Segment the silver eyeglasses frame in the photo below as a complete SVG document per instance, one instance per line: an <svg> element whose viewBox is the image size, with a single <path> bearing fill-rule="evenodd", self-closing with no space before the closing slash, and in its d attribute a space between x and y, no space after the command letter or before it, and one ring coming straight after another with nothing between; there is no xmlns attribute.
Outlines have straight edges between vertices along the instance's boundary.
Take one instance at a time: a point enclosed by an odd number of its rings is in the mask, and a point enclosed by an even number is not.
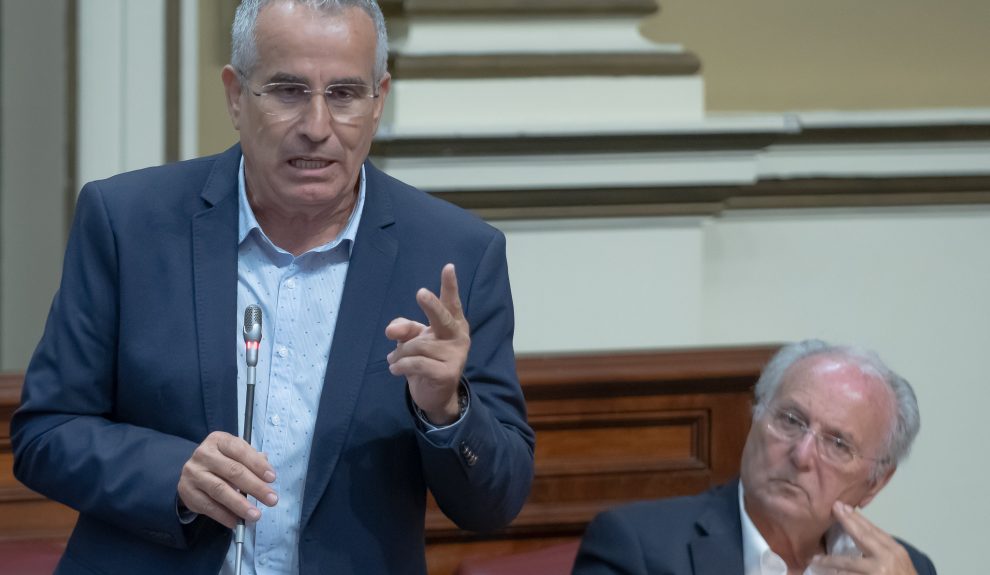
<svg viewBox="0 0 990 575"><path fill-rule="evenodd" d="M371 102L380 97L381 93L365 84L346 83L329 85L322 90L316 90L301 82L269 82L254 90L245 74L238 70L237 73L243 85L250 93L264 102L261 107L265 114L285 120L292 120L301 116L306 109L305 103L311 102L313 95L322 95L332 118L336 121L347 123L363 119L369 115L372 109ZM274 93L277 89L295 87L303 97L299 102L289 105L279 102L275 106L287 106L280 110L271 109L272 102L278 102L278 95ZM362 103L355 108L343 107L334 103L333 94L345 92L349 89L353 92L369 92L365 95L357 96L349 105L359 100L370 104Z"/></svg>
<svg viewBox="0 0 990 575"><path fill-rule="evenodd" d="M767 412L765 424L768 430L778 439L795 444L801 441L808 434L812 435L815 440L817 453L823 460L833 464L842 465L849 464L857 458L875 462L884 461L880 458L873 458L862 455L859 450L846 439L836 435L812 429L805 418L790 410L778 408L769 408Z"/></svg>

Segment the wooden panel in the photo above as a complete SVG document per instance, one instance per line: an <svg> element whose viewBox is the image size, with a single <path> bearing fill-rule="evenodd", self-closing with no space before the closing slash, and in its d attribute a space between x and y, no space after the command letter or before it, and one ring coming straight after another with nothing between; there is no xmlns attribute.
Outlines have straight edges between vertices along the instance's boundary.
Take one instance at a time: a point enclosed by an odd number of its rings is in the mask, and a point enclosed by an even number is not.
<svg viewBox="0 0 990 575"><path fill-rule="evenodd" d="M431 499L427 514L427 562L431 575L449 575L465 557L486 557L526 551L579 537L590 519L602 509L628 501L696 493L735 476L750 419L751 386L777 346L760 346L611 354L572 354L519 358L516 363L528 406L529 420L537 436L536 475L529 500L514 523L496 533L475 534L462 531L445 518ZM0 375L0 539L37 537L65 539L75 519L75 512L30 492L12 478L8 421L20 398L21 375Z"/></svg>
<svg viewBox="0 0 990 575"><path fill-rule="evenodd" d="M735 476L749 424L751 388L776 346L762 346L635 353L520 357L517 366L527 401L529 420L537 436L535 481L529 500L513 524L498 533L479 535L460 531L432 506L427 515L427 556L430 575L449 575L462 558L495 556L532 549L579 537L590 519L601 510L629 501L697 493Z"/></svg>
<svg viewBox="0 0 990 575"><path fill-rule="evenodd" d="M31 491L18 482L13 475L13 458L10 441L10 419L20 400L20 391L23 378L22 374L0 374L0 540L36 538L47 538L63 539L67 537L76 519L76 512L63 505L49 500Z"/></svg>

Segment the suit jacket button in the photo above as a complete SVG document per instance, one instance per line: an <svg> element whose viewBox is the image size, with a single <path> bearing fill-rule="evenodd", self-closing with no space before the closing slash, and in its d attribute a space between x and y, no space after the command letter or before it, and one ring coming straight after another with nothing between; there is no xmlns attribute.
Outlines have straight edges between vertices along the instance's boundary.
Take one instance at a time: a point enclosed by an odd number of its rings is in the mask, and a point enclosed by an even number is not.
<svg viewBox="0 0 990 575"><path fill-rule="evenodd" d="M460 452L467 465L472 468L477 463L478 459L477 455L471 449L465 442L461 442L460 447Z"/></svg>

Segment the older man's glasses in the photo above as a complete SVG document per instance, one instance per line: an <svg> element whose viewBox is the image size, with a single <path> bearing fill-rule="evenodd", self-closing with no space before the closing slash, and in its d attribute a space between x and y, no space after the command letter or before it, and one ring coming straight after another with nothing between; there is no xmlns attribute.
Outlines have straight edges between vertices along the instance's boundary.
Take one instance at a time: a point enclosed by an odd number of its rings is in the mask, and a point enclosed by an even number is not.
<svg viewBox="0 0 990 575"><path fill-rule="evenodd" d="M312 89L306 84L287 82L275 82L263 85L258 90L250 89L251 93L258 97L258 105L262 112L279 120L294 120L303 114L309 106L313 95L322 95L335 122L346 124L358 124L370 115L374 106L374 100L379 97L369 86L361 84L331 84L321 91Z"/></svg>
<svg viewBox="0 0 990 575"><path fill-rule="evenodd" d="M813 435L816 440L819 455L827 462L837 465L848 464L858 457L873 461L877 460L862 456L854 446L850 444L848 440L832 434L812 430L807 422L801 417L790 410L771 410L766 421L767 427L775 436L782 440L793 443L799 442L808 434Z"/></svg>

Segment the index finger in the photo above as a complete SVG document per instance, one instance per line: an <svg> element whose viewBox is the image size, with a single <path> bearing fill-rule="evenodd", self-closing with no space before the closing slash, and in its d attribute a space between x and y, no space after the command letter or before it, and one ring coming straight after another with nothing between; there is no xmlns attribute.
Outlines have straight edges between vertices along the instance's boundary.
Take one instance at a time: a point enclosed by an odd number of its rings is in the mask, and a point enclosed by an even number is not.
<svg viewBox="0 0 990 575"><path fill-rule="evenodd" d="M443 269L441 275L441 289L439 298L426 288L421 288L416 295L417 302L427 317L431 329L438 339L450 340L460 337L463 330L462 325L465 321L459 297L455 272L453 264L446 264Z"/></svg>
<svg viewBox="0 0 990 575"><path fill-rule="evenodd" d="M441 274L441 280L440 301L444 307L455 319L459 319L463 317L463 312L459 295L455 266L451 263L447 263L443 268Z"/></svg>
<svg viewBox="0 0 990 575"><path fill-rule="evenodd" d="M880 552L890 543L894 542L893 538L847 504L837 501L833 506L833 514L846 532L854 541L865 556L875 556Z"/></svg>

